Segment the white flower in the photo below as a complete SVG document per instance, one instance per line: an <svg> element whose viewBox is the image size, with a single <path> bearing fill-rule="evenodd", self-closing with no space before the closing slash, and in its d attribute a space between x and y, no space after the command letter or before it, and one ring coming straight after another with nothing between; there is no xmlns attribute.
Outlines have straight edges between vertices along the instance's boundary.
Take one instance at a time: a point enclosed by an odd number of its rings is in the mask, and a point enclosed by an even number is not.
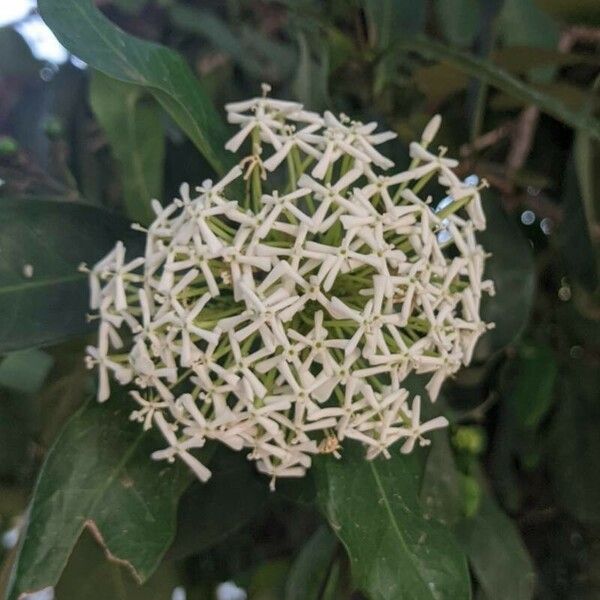
<svg viewBox="0 0 600 600"><path fill-rule="evenodd" d="M122 243L89 271L91 303L100 321L98 345L87 348L87 364L99 370L98 401L110 397L110 377L128 388L136 408L129 415L145 429L158 428L168 446L153 453L154 459L183 460L204 482L211 473L190 451L216 441L247 455L275 486L276 477L303 477L317 452L343 456L342 441L348 437L365 445L367 460L390 456L396 443L404 453L429 442L424 435L449 423L443 416L421 423L421 397L411 398L404 381L412 373L427 376L427 396L434 403L446 379L471 360L478 339L490 326L479 316L482 295L493 292L493 282L484 279L486 254L475 236L485 225L478 179L460 180L453 171L457 161L428 149L439 127L440 117L433 117L419 141L410 144L411 169L381 175L394 164L375 148L396 136L392 132L375 133L376 124L310 113L298 103L271 99L264 96L226 106L229 122L240 128L226 146L234 152L250 137L252 152L218 181L205 180L194 195L187 184L181 185L179 197L166 207L152 201L156 219L147 229L145 255L126 262ZM233 199L232 184L241 177L245 167L246 194ZM422 186L438 181L440 196L421 197Z"/></svg>
<svg viewBox="0 0 600 600"><path fill-rule="evenodd" d="M206 467L187 450L194 448L201 448L204 444L204 440L200 441L192 438L183 441L179 441L170 425L166 421L161 413L155 413L154 420L169 446L163 450L154 451L151 457L157 460L166 460L169 462L173 462L176 455L185 462L201 481L206 482L211 476L210 470Z"/></svg>
<svg viewBox="0 0 600 600"><path fill-rule="evenodd" d="M110 396L109 371L112 371L116 379L121 385L125 385L129 383L132 377L132 371L128 368L116 362L110 358L108 354L109 338L109 324L103 322L100 327L98 348L89 345L86 349L87 355L87 367L92 368L98 365L99 377L99 382L97 398L101 402L106 401Z"/></svg>
<svg viewBox="0 0 600 600"><path fill-rule="evenodd" d="M420 409L421 401L420 396L416 396L413 401L411 413L411 425L409 429L405 429L402 433L408 438L404 443L401 449L401 453L410 453L413 449L416 442L419 441L420 445L423 446L430 444L430 440L423 438L423 434L427 433L434 430L446 427L449 421L443 416L437 417L424 423L420 423Z"/></svg>
<svg viewBox="0 0 600 600"><path fill-rule="evenodd" d="M263 163L264 167L269 171L275 170L286 158L295 146L308 156L319 159L322 153L311 144L320 142L320 138L314 134L322 127L322 122L316 122L306 126L298 131L294 125L288 125L282 129L280 137L282 144L280 148Z"/></svg>
<svg viewBox="0 0 600 600"><path fill-rule="evenodd" d="M145 431L151 428L154 416L157 412L169 407L169 404L161 399L157 399L152 396L148 399L145 398L136 390L130 392L131 397L137 402L140 408L130 414L130 419L142 423Z"/></svg>
<svg viewBox="0 0 600 600"><path fill-rule="evenodd" d="M394 163L375 150L374 146L395 138L396 134L392 132L385 132L377 134L372 133L378 127L376 123L363 124L357 121L352 121L342 116L342 120L338 120L331 112L325 111L324 118L326 128L323 134L323 142L324 148L322 157L313 169L311 174L318 179L323 179L327 171L340 157L345 155L354 158L358 163L365 164L372 162L381 168L386 169L392 167ZM347 126L342 121L348 122Z"/></svg>

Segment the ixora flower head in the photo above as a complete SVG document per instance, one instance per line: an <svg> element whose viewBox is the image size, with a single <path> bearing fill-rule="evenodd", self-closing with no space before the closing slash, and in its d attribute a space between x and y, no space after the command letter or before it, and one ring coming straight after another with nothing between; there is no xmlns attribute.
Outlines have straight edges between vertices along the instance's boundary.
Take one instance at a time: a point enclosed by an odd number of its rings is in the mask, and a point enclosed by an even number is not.
<svg viewBox="0 0 600 600"><path fill-rule="evenodd" d="M390 447L398 441L400 452L411 452L416 443L426 445L428 432L448 425L444 417L421 421L421 397L412 397L402 383L411 372L428 374L427 394L434 403L444 380L470 361L479 336L491 326L479 318L482 293L493 293L493 283L483 280L485 254L474 233L485 228L478 178L459 179L453 171L456 161L428 149L441 123L438 115L430 121L420 141L410 144L410 169L399 172L376 147L396 136L390 132L376 132L377 124L356 122L346 116L308 112L298 103L271 99L266 85L262 97L227 105L228 120L241 128L225 146L234 153L247 146L250 152L217 183L208 180L195 190L183 183L179 197L166 207L153 200L156 218L146 231L145 256L126 259L122 242L90 271L91 305L100 317L98 346L88 348L87 364L99 368L98 401L109 399L111 378L129 388L133 409L131 419L161 431L167 446L153 454L153 459L183 459L203 481L211 472L190 452L212 439L244 452L271 478L304 476L315 453L338 453L347 437L365 445L367 459L390 455ZM433 178L446 191L436 200L422 193Z"/></svg>

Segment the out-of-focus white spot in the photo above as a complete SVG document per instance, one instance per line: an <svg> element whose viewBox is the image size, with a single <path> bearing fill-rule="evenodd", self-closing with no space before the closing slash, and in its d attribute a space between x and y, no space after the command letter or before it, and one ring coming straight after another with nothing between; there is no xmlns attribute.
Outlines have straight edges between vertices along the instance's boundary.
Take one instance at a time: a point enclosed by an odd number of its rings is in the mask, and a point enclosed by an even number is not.
<svg viewBox="0 0 600 600"><path fill-rule="evenodd" d="M86 63L77 57L73 55L71 55L69 61L70 59L71 64L77 68L82 70L87 68L87 63Z"/></svg>
<svg viewBox="0 0 600 600"><path fill-rule="evenodd" d="M448 242L452 239L452 235L448 229L444 228L439 231L436 235L439 244L443 244ZM438 203L434 210L436 214L448 206L453 203L453 198L450 196L446 196ZM464 184L468 186L477 186L479 183L479 177L473 174L469 176L464 180ZM450 223L449 219L444 219L441 224L446 227Z"/></svg>
<svg viewBox="0 0 600 600"><path fill-rule="evenodd" d="M452 235L448 229L444 228L439 231L436 235L439 244L443 244L450 241L452 239ZM434 210L435 213L439 212L445 208L449 205L452 204L453 200L451 196L446 196L440 201ZM442 221L442 225L448 225L450 220L445 219Z"/></svg>
<svg viewBox="0 0 600 600"><path fill-rule="evenodd" d="M0 27L14 24L16 29L24 38L36 58L55 64L62 64L68 60L77 68L83 69L87 67L86 63L68 53L38 15L31 13L36 7L36 0L0 0ZM51 79L52 73L42 71L41 76L44 81Z"/></svg>
<svg viewBox="0 0 600 600"><path fill-rule="evenodd" d="M69 55L65 48L60 44L54 35L38 15L33 15L18 24L15 28L21 34L28 44L32 52L36 58L56 64L62 64L68 59Z"/></svg>
<svg viewBox="0 0 600 600"><path fill-rule="evenodd" d="M534 223L536 218L535 214L533 211L529 210L525 210L521 215L521 222L525 225L530 225Z"/></svg>
<svg viewBox="0 0 600 600"><path fill-rule="evenodd" d="M553 223L551 219L547 217L544 217L540 223L540 227L542 231L545 235L550 235L552 231L553 225Z"/></svg>
<svg viewBox="0 0 600 600"><path fill-rule="evenodd" d="M21 596L21 600L54 600L55 596L54 594L54 590L52 587L48 587L36 592L31 593Z"/></svg>
<svg viewBox="0 0 600 600"><path fill-rule="evenodd" d="M10 529L5 532L2 536L2 546L7 550L14 548L18 541L19 533L19 526Z"/></svg>
<svg viewBox="0 0 600 600"><path fill-rule="evenodd" d="M216 596L217 600L247 600L247 593L241 588L231 581L227 581L222 583L217 586L216 591Z"/></svg>
<svg viewBox="0 0 600 600"><path fill-rule="evenodd" d="M572 295L572 292L570 286L566 284L562 284L558 291L558 296L561 301L566 302L570 300Z"/></svg>
<svg viewBox="0 0 600 600"><path fill-rule="evenodd" d="M453 199L449 196L447 196L440 201L435 209L435 212L439 212L452 203Z"/></svg>
<svg viewBox="0 0 600 600"><path fill-rule="evenodd" d="M171 600L186 600L187 598L186 589L181 586L177 586L179 587L174 588L172 593Z"/></svg>
<svg viewBox="0 0 600 600"><path fill-rule="evenodd" d="M0 0L0 26L4 26L20 20L27 16L35 6L35 0Z"/></svg>

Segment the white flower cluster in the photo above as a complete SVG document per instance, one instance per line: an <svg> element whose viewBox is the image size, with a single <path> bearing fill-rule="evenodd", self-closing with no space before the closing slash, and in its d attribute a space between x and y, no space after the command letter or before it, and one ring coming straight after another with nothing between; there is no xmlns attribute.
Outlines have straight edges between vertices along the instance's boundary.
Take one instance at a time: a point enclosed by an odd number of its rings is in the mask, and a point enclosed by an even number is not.
<svg viewBox="0 0 600 600"><path fill-rule="evenodd" d="M156 218L146 231L145 255L127 262L122 242L90 271L91 306L100 313L99 346L88 348L88 364L99 368L99 401L109 398L109 376L126 386L137 405L130 418L162 432L168 447L153 454L153 459L184 460L202 481L211 473L190 451L215 439L236 450L247 449L260 470L274 478L304 476L315 453L338 453L340 442L349 437L366 445L367 459L389 454L389 446L402 440L401 452L410 452L416 443L427 444L426 432L448 425L444 416L421 422L421 397L410 398L402 383L411 372L431 374L426 388L434 402L444 380L470 361L477 339L489 326L480 320L481 293L494 291L491 281L483 281L485 254L474 234L485 227L477 180L460 181L452 170L458 162L427 149L440 125L439 115L428 124L420 142L410 144L411 168L388 176L377 173L394 165L375 148L396 135L375 132L376 124L351 121L347 116L306 112L299 103L270 99L264 96L226 106L229 121L241 127L226 147L235 152L248 141L252 151L217 184L207 180L193 193L187 184L181 186L180 197L166 207L153 200ZM448 190L437 204L421 192L429 186ZM268 173L274 187L262 190Z"/></svg>

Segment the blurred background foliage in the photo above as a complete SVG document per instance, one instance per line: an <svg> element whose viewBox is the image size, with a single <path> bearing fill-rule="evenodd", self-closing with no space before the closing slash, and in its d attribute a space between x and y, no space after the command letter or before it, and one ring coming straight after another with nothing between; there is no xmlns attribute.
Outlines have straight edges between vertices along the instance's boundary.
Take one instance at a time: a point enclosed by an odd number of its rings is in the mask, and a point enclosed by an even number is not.
<svg viewBox="0 0 600 600"><path fill-rule="evenodd" d="M434 517L451 529L469 562L475 599L600 599L600 126L597 118L600 81L600 4L595 0L213 0L98 0L97 5L110 20L137 37L173 48L183 56L220 112L223 102L255 95L262 80L273 84L275 96L300 100L313 110L330 109L381 123L399 133L392 151L398 167L406 166L407 144L417 137L433 113L445 116L439 140L460 161L461 175L476 174L492 183L485 202L490 225L482 244L495 255L489 265L499 293L486 305L486 316L498 324L479 344L474 362L445 387L444 409L453 422L449 435L439 433L427 458L418 493L427 518ZM196 185L219 171L222 158L201 133L191 136L176 100L151 80L153 64L132 83L110 78L119 65L91 65L81 52L59 64L37 58L14 26L0 28L0 192L0 234L9 236L22 226L8 218L26 205L35 223L36 202L48 198L112 210L142 224L150 218L148 198L171 199L182 180ZM213 479L205 486L194 484L183 494L175 524L176 504L169 507L175 539L152 578L140 589L124 566L107 560L91 529L79 537L84 519L103 520L96 504L80 514L81 527L72 531L74 548L64 570L57 564L56 596L59 600L107 598L212 598L216 584L233 578L254 600L360 598L350 577L347 553L323 523L311 484L282 483L272 495L243 459L219 451ZM7 352L0 362L0 523L3 564L0 588L6 587L17 550L15 543L39 469L62 427L82 404L94 384L82 364L83 336L59 343L69 332L49 332L44 347ZM25 225L18 238L38 257L51 244L65 252L84 219L73 209L56 225L53 239L28 238ZM78 451L73 420L44 468L64 486L69 484L69 464L85 470L85 457L64 461ZM3 324L3 352L22 347L28 331ZM7 303L26 301L1 289L0 319L12 319ZM101 246L106 232L89 229L80 237ZM122 436L99 432L98 444L122 444ZM87 408L74 419L103 422ZM179 472L174 485L180 494L189 481ZM144 475L138 471L123 474L136 484ZM154 570L140 558L138 568L148 575ZM84 311L75 293L65 301ZM152 501L164 511L158 491ZM43 297L32 307L42 312ZM343 540L352 557L352 542ZM99 499L110 503L110 491ZM63 527L73 515L65 512Z"/></svg>

